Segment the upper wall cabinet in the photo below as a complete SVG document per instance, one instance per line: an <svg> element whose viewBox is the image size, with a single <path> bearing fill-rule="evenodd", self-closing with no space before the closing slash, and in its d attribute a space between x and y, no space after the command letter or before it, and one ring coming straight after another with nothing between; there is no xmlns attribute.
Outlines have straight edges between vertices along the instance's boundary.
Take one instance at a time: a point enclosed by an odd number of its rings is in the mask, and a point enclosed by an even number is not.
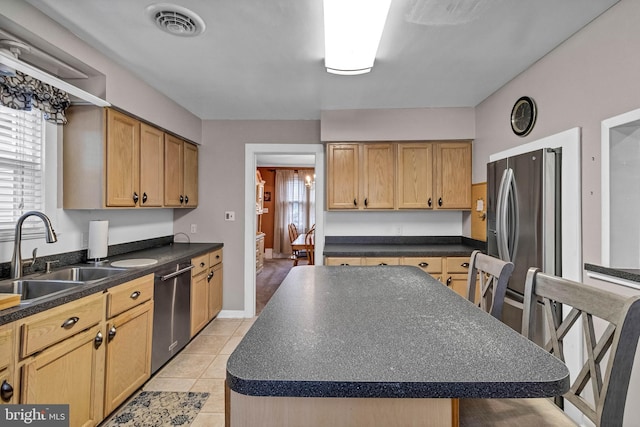
<svg viewBox="0 0 640 427"><path fill-rule="evenodd" d="M344 144L328 144L328 208L344 210L383 209L393 209L394 205L395 154L393 144L389 143L369 144L346 143Z"/></svg>
<svg viewBox="0 0 640 427"><path fill-rule="evenodd" d="M63 208L70 209L132 208L147 207L174 207L165 203L165 140L172 136L155 127L114 109L104 109L92 106L72 106L68 111L68 124L64 126L63 161ZM184 158L189 160L189 173L185 175L185 165L180 168L180 184L181 192L185 181L189 183L190 193L195 195L190 198L189 208L197 205L197 146L179 141L195 148L195 156L191 151L185 156L181 148L181 165Z"/></svg>
<svg viewBox="0 0 640 427"><path fill-rule="evenodd" d="M423 142L375 143L327 143L327 194L328 198L327 205L329 210L355 210L372 209L379 210L402 209L471 209L471 143L467 141L443 142Z"/></svg>
<svg viewBox="0 0 640 427"><path fill-rule="evenodd" d="M164 176L164 205L171 207L183 207L192 208L197 206L198 202L198 148L194 145L175 137L171 135L166 135L164 146L165 159Z"/></svg>

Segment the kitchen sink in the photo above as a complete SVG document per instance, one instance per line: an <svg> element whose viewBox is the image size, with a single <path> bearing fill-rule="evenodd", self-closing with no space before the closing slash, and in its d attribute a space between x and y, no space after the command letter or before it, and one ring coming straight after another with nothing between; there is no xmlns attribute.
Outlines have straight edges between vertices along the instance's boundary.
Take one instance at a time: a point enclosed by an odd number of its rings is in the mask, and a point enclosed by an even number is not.
<svg viewBox="0 0 640 427"><path fill-rule="evenodd" d="M33 300L68 290L86 283L82 281L62 280L19 279L9 282L0 284L0 293L12 293L21 294L21 304L33 302Z"/></svg>
<svg viewBox="0 0 640 427"><path fill-rule="evenodd" d="M84 282L90 282L103 279L117 275L128 270L124 268L106 267L88 267L74 267L64 268L59 270L44 274L38 277L38 279L43 280L77 281Z"/></svg>

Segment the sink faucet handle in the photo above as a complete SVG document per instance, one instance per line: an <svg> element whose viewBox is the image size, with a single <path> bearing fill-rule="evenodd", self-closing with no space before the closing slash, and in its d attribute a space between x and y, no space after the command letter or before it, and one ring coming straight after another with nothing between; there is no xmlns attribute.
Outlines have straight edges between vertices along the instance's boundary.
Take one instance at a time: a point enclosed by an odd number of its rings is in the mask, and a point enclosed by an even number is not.
<svg viewBox="0 0 640 427"><path fill-rule="evenodd" d="M45 273L49 273L51 272L51 268L52 264L57 263L59 263L59 260L51 260L45 262L46 267L45 268Z"/></svg>
<svg viewBox="0 0 640 427"><path fill-rule="evenodd" d="M34 265L37 259L37 249L39 248L35 247L32 253L32 258L27 260L25 260L22 262L23 266L28 267L30 267Z"/></svg>

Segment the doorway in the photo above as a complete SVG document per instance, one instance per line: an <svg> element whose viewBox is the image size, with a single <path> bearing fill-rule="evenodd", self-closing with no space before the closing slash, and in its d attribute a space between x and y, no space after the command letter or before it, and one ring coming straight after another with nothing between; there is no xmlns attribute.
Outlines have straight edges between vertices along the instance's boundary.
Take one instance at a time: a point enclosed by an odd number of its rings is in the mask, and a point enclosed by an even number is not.
<svg viewBox="0 0 640 427"><path fill-rule="evenodd" d="M315 247L317 254L322 254L324 245L324 148L322 144L245 144L245 219L244 224L245 228L244 239L244 317L255 317L256 305L256 264L255 239L257 231L255 209L255 194L256 176L255 172L258 165L258 158L266 158L270 156L279 156L283 159L293 156L313 156L313 167L316 171L315 190L315 216L316 220Z"/></svg>

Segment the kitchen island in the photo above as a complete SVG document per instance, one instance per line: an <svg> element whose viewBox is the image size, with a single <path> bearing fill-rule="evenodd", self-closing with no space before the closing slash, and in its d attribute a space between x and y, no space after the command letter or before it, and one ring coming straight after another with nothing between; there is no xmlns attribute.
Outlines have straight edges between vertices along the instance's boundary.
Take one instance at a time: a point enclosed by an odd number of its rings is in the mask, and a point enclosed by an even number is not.
<svg viewBox="0 0 640 427"><path fill-rule="evenodd" d="M227 386L228 424L232 426L357 425L427 425L448 426L457 424L457 398L548 397L562 394L569 388L569 372L561 361L453 292L418 268L401 266L369 267L347 267L301 266L292 270L229 359L227 366Z"/></svg>

